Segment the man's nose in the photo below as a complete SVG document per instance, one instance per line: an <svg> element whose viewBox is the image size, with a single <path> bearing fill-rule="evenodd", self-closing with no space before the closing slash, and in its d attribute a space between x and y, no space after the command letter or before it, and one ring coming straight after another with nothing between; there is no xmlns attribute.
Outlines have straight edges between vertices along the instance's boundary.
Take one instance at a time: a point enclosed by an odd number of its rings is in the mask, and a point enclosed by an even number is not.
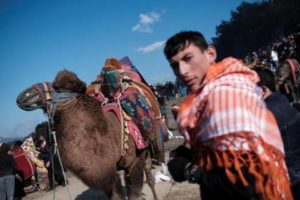
<svg viewBox="0 0 300 200"><path fill-rule="evenodd" d="M180 63L179 61L179 72L182 76L183 75L187 73L189 69L189 65L185 62L181 61Z"/></svg>

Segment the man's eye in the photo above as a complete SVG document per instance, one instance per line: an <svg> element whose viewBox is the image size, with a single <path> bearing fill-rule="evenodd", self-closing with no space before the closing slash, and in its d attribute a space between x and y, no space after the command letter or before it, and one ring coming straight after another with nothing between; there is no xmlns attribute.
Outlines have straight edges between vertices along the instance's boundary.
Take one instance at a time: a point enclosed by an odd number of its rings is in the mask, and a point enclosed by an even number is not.
<svg viewBox="0 0 300 200"><path fill-rule="evenodd" d="M192 56L186 56L186 58L185 56L183 60L187 62L189 62L192 58Z"/></svg>

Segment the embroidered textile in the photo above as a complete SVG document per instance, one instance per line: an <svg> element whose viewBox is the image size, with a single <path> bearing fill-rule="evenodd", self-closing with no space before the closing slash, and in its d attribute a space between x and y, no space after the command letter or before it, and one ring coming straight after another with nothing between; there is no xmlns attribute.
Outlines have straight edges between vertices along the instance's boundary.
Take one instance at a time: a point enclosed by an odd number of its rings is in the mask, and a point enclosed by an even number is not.
<svg viewBox="0 0 300 200"><path fill-rule="evenodd" d="M134 141L136 145L137 149L143 149L147 146L142 136L140 131L132 120L126 119L122 119L125 120L126 120L127 128L128 129L124 131L126 131L131 135L134 140ZM102 109L104 113L105 112L111 111L115 113L119 120L121 120L120 112L120 108L113 104L109 104L105 105L105 103Z"/></svg>
<svg viewBox="0 0 300 200"><path fill-rule="evenodd" d="M190 142L192 150L195 152L195 161L207 170L218 168L224 169L229 180L234 184L238 182L242 184L246 187L249 183L241 171L241 168L246 168L247 172L255 178L255 191L265 199L290 199L292 198L289 186L289 181L284 160L283 144L280 135L276 122L271 112L267 110L265 105L261 98L261 89L256 86L258 79L256 73L247 68L238 60L232 58L228 58L219 63L209 66L208 71L199 89L190 94L184 101L180 107L178 117L178 121L187 141ZM274 174L279 177L273 178Z"/></svg>

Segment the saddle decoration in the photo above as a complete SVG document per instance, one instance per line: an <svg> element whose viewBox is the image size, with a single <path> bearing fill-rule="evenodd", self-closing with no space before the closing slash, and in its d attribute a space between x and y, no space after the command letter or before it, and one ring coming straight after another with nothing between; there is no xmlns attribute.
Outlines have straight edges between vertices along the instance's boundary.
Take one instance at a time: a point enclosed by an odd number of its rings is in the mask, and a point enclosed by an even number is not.
<svg viewBox="0 0 300 200"><path fill-rule="evenodd" d="M131 135L134 140L137 149L141 150L147 147L147 145L142 136L140 131L133 121L131 117L124 112L119 104L114 102L114 103L103 102L103 106L102 108L103 112L106 112L111 111L116 115L119 120L121 124L122 132L122 140L123 140L121 149L122 151L122 155L125 155L126 151L128 150L129 146L128 142L129 140L128 136Z"/></svg>
<svg viewBox="0 0 300 200"><path fill-rule="evenodd" d="M121 108L130 116L141 132L145 140L153 140L155 132L156 127L155 126L154 120L160 119L161 114L160 113L159 107L154 94L151 90L147 85L148 84L142 82L143 79L134 67L121 63L115 59L111 58L106 60L100 76L98 76L98 80L93 83L100 83L101 91L103 92L104 96L110 99L116 99L116 98L120 100ZM88 91L93 90L90 88L97 88L96 85L89 87ZM94 91L94 95L97 96L98 91Z"/></svg>
<svg viewBox="0 0 300 200"><path fill-rule="evenodd" d="M122 145L121 147L122 155L125 155L126 151L128 150L129 146L128 142L129 140L128 136L131 135L135 143L137 149L141 150L147 147L148 144L145 142L140 131L134 122L133 122L131 117L123 110L119 100L115 98L112 102L107 99L100 91L97 95L89 94L90 96L94 96L102 105L102 110L103 112L107 112L111 111L112 112L116 115L120 122L121 123Z"/></svg>

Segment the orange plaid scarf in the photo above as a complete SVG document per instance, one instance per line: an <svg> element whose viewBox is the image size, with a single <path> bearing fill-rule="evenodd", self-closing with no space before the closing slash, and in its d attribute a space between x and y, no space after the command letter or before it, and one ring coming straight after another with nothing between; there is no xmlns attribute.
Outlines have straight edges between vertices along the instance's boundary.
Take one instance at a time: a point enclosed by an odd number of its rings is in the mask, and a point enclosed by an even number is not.
<svg viewBox="0 0 300 200"><path fill-rule="evenodd" d="M219 168L224 169L228 179L234 184L238 182L247 187L250 182L242 171L242 168L247 170L247 173L255 178L255 191L264 199L292 199L287 171L284 159L283 145L279 131L275 120L271 112L267 110L265 105L261 98L261 91L256 85L258 78L256 73L247 68L238 60L231 58L227 58L221 62L210 66L207 73L198 90L189 95L181 105L178 116L178 122L181 129L195 154L195 161L207 170Z"/></svg>

